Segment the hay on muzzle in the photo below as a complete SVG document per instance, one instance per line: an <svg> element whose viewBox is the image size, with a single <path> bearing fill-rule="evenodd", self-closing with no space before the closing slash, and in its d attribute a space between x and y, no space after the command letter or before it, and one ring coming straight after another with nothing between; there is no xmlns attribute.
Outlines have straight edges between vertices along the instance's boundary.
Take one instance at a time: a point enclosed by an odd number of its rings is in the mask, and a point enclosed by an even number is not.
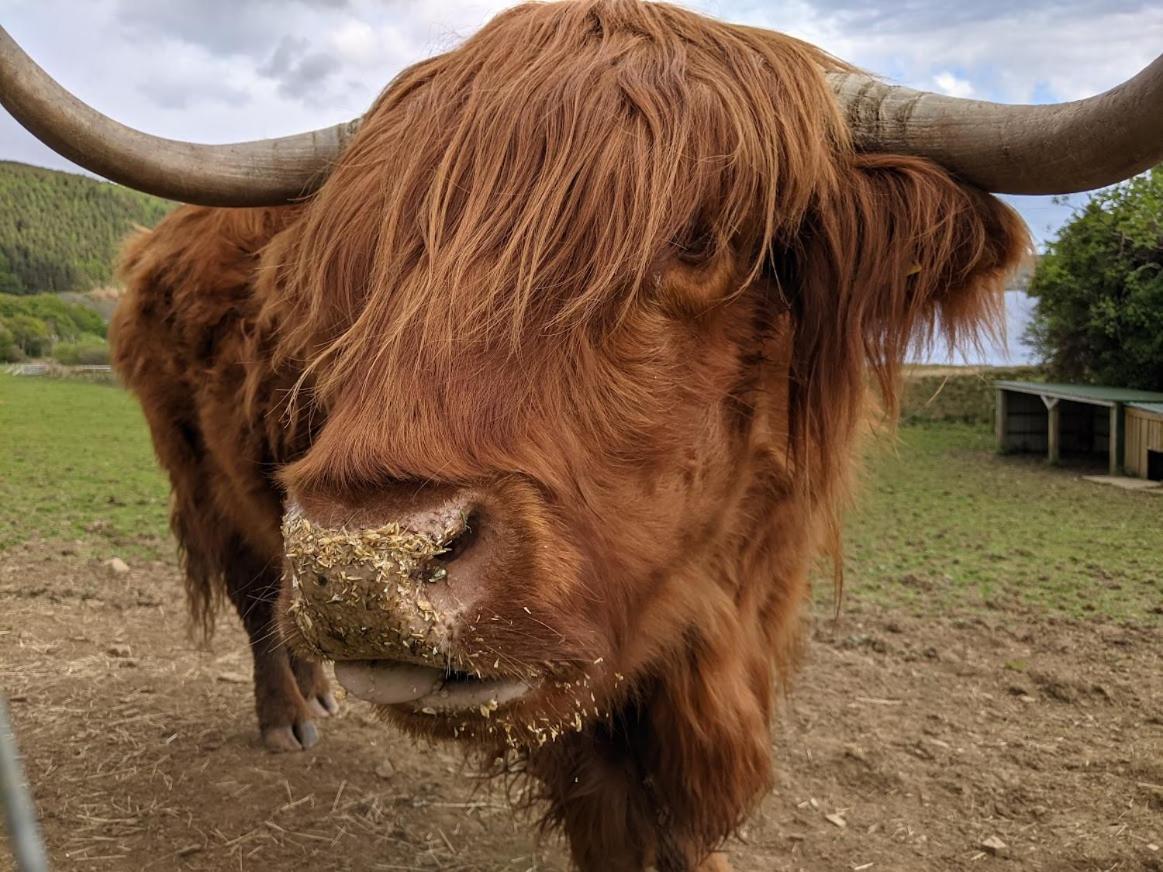
<svg viewBox="0 0 1163 872"><path fill-rule="evenodd" d="M403 529L396 523L353 529L325 526L311 521L293 506L284 515L282 529L291 593L288 611L304 641L319 657L330 659L398 659L425 663L442 662L453 630L451 609L433 600L447 601L448 596L434 597L434 586L446 580L447 570L434 559L446 551L446 544L465 530L465 518L458 517L442 532L432 536Z"/></svg>

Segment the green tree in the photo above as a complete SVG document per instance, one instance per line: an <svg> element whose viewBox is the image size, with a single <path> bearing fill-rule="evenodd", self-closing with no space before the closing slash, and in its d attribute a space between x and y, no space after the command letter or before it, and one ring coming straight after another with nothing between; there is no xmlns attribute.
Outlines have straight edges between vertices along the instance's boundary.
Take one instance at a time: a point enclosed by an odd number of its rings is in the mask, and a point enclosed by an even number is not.
<svg viewBox="0 0 1163 872"><path fill-rule="evenodd" d="M24 292L23 285L18 276L12 272L11 266L7 258L2 250L0 250L0 293L9 294L19 294Z"/></svg>
<svg viewBox="0 0 1163 872"><path fill-rule="evenodd" d="M71 173L51 170L0 160L0 283L0 294L31 294L43 292L82 291L110 283L119 244L135 226L154 226L175 204L113 184Z"/></svg>
<svg viewBox="0 0 1163 872"><path fill-rule="evenodd" d="M1031 282L1030 293L1038 300L1027 336L1048 365L1053 378L1163 391L1163 165L1123 184L1096 194L1049 246Z"/></svg>

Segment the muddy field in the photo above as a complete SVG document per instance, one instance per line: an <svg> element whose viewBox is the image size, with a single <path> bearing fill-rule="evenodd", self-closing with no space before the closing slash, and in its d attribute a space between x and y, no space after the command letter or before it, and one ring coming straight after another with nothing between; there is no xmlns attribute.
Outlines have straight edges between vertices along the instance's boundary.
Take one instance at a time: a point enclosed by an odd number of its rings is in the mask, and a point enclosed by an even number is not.
<svg viewBox="0 0 1163 872"><path fill-rule="evenodd" d="M328 724L316 751L275 757L259 748L252 712L248 656L234 618L225 616L211 650L188 643L176 567L169 563L137 564L123 575L57 546L30 543L0 554L0 683L8 693L54 868L74 870L555 870L567 868L561 844L513 815L501 790L475 778L451 750L419 746L372 719L365 705L352 701ZM1063 619L986 609L922 619L898 609L850 601L839 623L820 610L800 684L783 712L776 742L782 766L778 786L730 849L737 870L955 870L960 869L1163 870L1163 667L1158 627Z"/></svg>

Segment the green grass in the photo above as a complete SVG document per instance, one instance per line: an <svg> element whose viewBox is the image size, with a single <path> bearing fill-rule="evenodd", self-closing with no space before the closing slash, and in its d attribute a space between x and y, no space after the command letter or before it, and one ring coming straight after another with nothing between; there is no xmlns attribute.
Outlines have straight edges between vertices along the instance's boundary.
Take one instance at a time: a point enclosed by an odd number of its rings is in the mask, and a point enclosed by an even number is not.
<svg viewBox="0 0 1163 872"><path fill-rule="evenodd" d="M1055 468L1032 456L999 456L994 452L992 433L980 426L946 423L902 427L895 441L884 437L870 446L864 484L846 527L847 595L866 601L912 605L923 611L966 606L1005 608L1015 605L1074 616L1100 614L1114 618L1159 622L1163 591L1158 552L1163 496L1130 492L1082 481L1081 473L1106 470Z"/></svg>
<svg viewBox="0 0 1163 872"><path fill-rule="evenodd" d="M924 613L953 609L1030 607L1037 611L1077 616L1092 614L1159 623L1163 594L1158 552L1163 496L1131 493L1078 480L1078 471L1050 468L1036 458L997 456L985 427L951 423L902 426L895 441L885 436L870 446L864 485L846 528L846 597L862 602L908 607ZM174 552L166 527L168 485L155 463L143 417L133 397L114 386L0 375L0 551L32 538L68 543L89 556L165 556ZM819 584L821 599L830 595L827 584Z"/></svg>
<svg viewBox="0 0 1163 872"><path fill-rule="evenodd" d="M155 461L144 417L133 397L115 386L45 378L15 377L0 373L0 551L31 538L80 544L80 550L91 556L160 556L174 553L167 531L168 484Z"/></svg>

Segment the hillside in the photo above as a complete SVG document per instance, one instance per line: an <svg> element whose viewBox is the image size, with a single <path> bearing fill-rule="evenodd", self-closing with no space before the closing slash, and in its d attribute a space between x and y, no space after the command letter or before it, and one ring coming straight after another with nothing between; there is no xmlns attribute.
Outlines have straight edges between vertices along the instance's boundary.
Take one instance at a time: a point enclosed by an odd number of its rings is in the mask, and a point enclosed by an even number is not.
<svg viewBox="0 0 1163 872"><path fill-rule="evenodd" d="M135 225L154 226L174 204L152 196L78 174L45 169L15 162L0 161L0 272L0 293L32 294L45 292L84 291L110 282L119 243Z"/></svg>

